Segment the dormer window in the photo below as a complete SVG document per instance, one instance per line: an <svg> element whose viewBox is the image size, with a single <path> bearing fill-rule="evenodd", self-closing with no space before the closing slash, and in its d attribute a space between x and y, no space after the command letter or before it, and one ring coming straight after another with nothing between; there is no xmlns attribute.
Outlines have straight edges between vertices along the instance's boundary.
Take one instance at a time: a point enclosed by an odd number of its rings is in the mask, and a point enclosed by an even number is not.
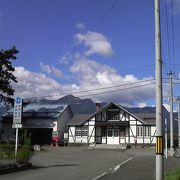
<svg viewBox="0 0 180 180"><path fill-rule="evenodd" d="M114 120L112 121L116 120L120 120L120 114L119 109L108 109L107 112L107 120L111 120L109 121Z"/></svg>

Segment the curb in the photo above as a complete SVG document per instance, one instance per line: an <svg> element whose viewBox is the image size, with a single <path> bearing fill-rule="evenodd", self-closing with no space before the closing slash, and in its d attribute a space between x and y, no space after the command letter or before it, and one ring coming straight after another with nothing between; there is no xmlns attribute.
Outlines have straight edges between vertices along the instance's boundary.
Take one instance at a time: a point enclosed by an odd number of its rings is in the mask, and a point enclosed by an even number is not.
<svg viewBox="0 0 180 180"><path fill-rule="evenodd" d="M0 169L0 175L2 175L15 172L26 170L32 168L32 164L30 163L25 164L17 165L16 167L12 167Z"/></svg>

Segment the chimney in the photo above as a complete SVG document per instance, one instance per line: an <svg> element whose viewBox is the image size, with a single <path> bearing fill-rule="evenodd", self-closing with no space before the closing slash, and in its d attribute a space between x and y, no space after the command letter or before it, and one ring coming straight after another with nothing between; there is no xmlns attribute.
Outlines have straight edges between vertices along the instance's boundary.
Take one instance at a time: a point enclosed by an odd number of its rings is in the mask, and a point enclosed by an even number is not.
<svg viewBox="0 0 180 180"><path fill-rule="evenodd" d="M100 103L95 103L96 105L96 112L100 110L101 106L100 108Z"/></svg>

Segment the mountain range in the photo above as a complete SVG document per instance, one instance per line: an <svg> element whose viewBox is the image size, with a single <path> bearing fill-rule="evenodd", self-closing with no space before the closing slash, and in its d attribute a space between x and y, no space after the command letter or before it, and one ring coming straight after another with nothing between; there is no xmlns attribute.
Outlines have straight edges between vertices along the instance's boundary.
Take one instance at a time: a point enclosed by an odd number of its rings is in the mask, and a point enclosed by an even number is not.
<svg viewBox="0 0 180 180"><path fill-rule="evenodd" d="M49 104L69 104L74 114L91 114L95 113L96 109L95 106L95 102L88 98L86 99L81 99L72 95L68 95L58 99L54 100L44 99L32 99L27 101L26 99L25 101L26 103ZM146 107L142 108L136 107L123 107L126 109L130 112L133 113L154 113L156 112L156 108L154 107ZM169 117L169 113L165 107L163 105L163 113L164 117ZM6 109L7 108L1 107L0 108L0 114L1 114L5 113ZM177 132L177 121L174 121L175 132L176 130ZM100 102L102 108L104 106L108 103L106 102ZM177 119L178 115L177 113L174 113L174 119Z"/></svg>

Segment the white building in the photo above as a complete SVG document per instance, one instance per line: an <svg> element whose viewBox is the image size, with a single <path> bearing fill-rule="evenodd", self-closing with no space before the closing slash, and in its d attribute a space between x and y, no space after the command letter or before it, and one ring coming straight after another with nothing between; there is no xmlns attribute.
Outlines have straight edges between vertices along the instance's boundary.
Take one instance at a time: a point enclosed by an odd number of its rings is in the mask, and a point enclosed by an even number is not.
<svg viewBox="0 0 180 180"><path fill-rule="evenodd" d="M131 113L125 109L121 106L113 102L111 102L100 109L100 105L96 113L89 115L76 115L70 120L68 124L69 138L69 144L81 144L85 143L88 144L92 143L99 144L135 144L135 142L142 145L149 144L155 144L156 127L155 126L155 117L151 116L146 116L142 114L138 117L137 115Z"/></svg>

